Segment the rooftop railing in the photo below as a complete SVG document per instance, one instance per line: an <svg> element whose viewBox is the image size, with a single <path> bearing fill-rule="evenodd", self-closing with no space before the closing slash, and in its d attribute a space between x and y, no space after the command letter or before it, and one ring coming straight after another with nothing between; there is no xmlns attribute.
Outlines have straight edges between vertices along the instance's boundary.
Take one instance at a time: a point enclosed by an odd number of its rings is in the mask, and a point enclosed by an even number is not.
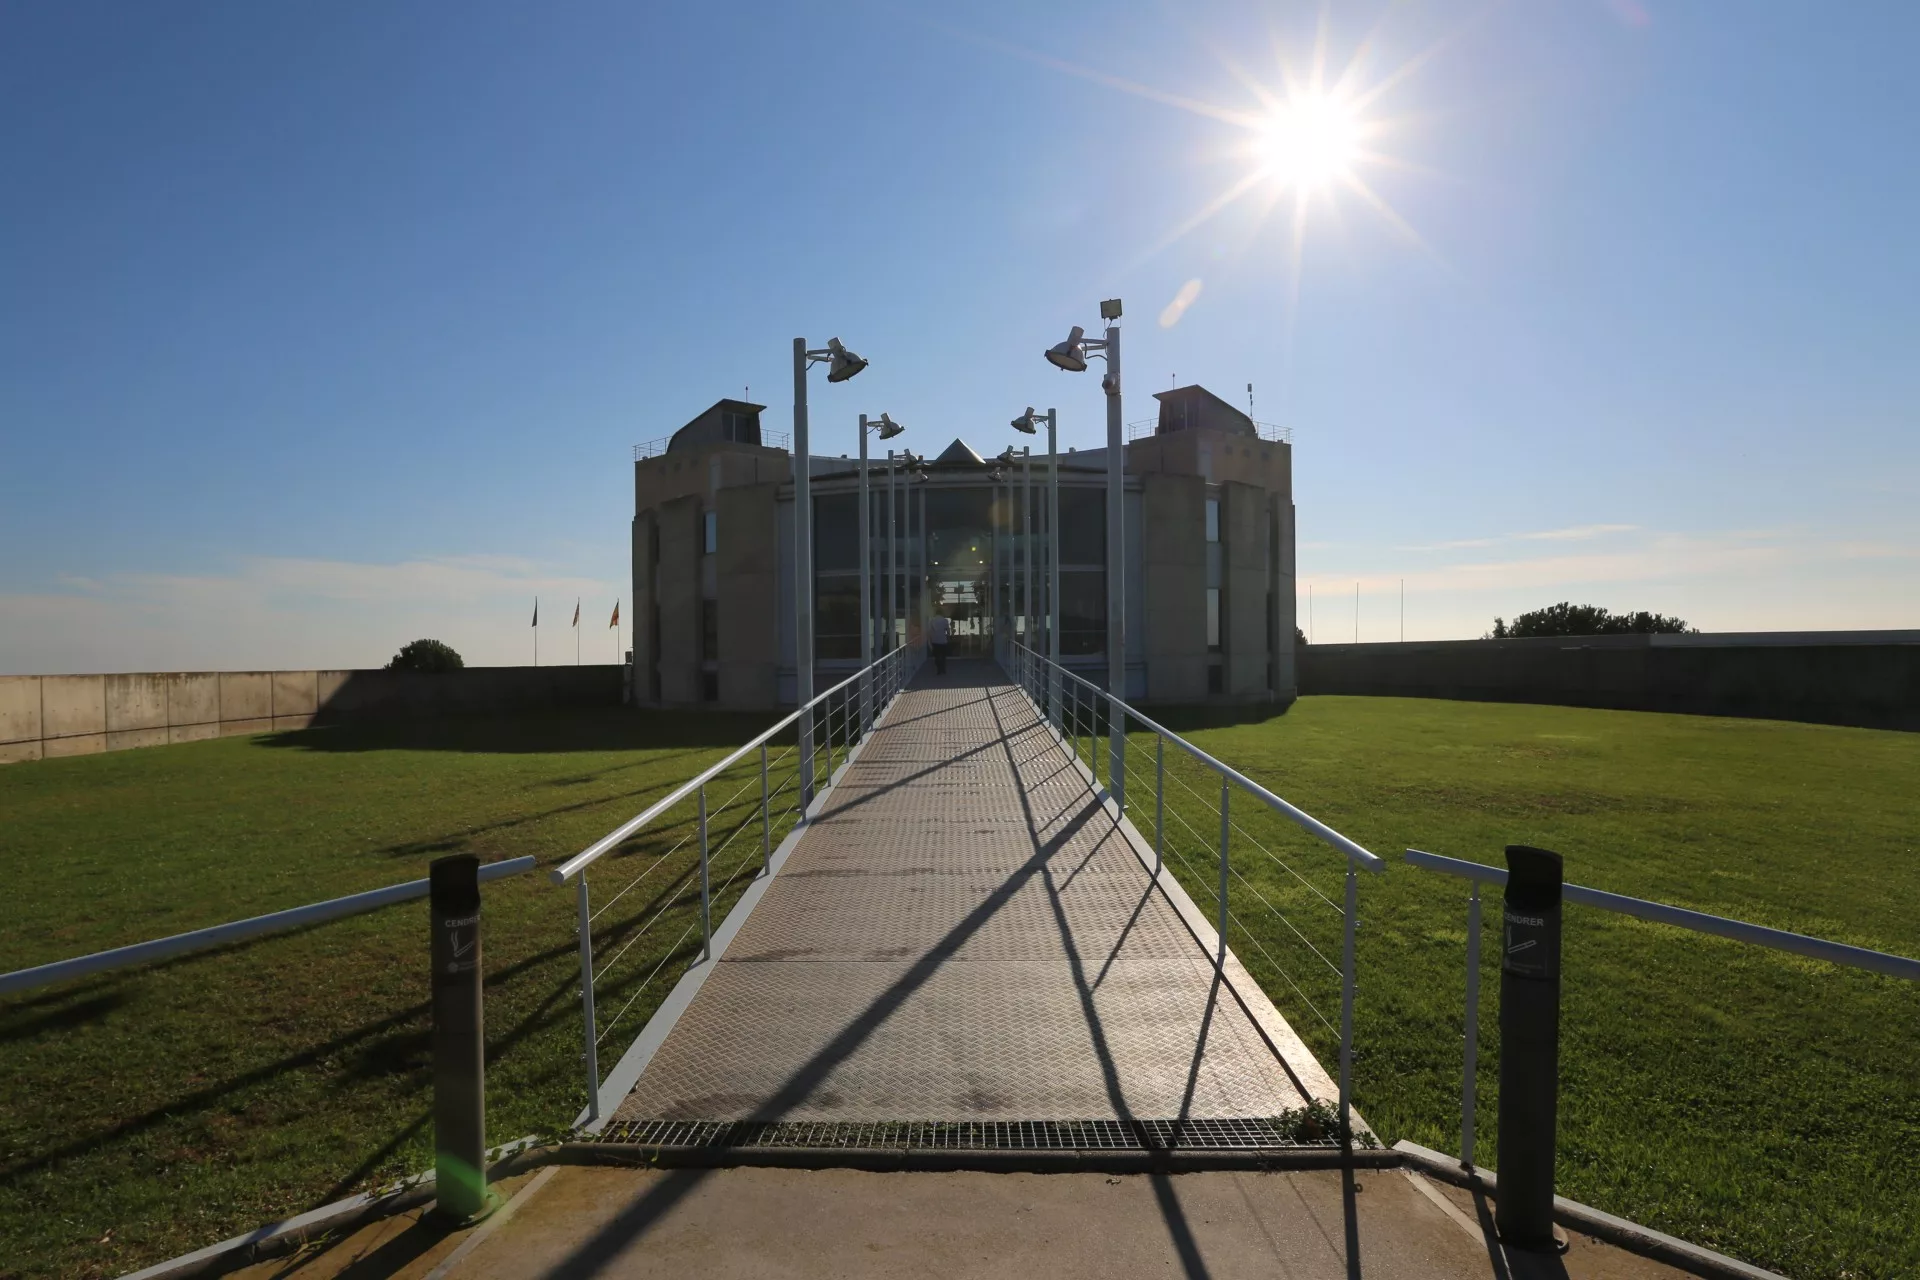
<svg viewBox="0 0 1920 1280"><path fill-rule="evenodd" d="M1292 443L1292 431L1290 427L1255 420L1253 424L1260 439L1272 443ZM1148 418L1127 423L1129 443L1153 436L1158 432L1159 418Z"/></svg>
<svg viewBox="0 0 1920 1280"><path fill-rule="evenodd" d="M643 442L633 446L633 461L639 461L665 455L673 437L669 436ZM761 428L758 441L748 440L734 441L738 443L757 444L763 447L791 450L791 437L788 433Z"/></svg>

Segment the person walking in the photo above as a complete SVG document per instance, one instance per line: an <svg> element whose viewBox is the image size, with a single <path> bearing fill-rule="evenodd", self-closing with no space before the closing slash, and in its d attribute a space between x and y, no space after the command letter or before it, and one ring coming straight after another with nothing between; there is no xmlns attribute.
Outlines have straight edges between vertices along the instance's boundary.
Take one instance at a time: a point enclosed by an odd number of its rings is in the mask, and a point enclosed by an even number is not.
<svg viewBox="0 0 1920 1280"><path fill-rule="evenodd" d="M937 612L931 620L929 627L929 641L936 668L936 674L942 675L946 674L947 661L950 652L951 630L951 622L944 612Z"/></svg>

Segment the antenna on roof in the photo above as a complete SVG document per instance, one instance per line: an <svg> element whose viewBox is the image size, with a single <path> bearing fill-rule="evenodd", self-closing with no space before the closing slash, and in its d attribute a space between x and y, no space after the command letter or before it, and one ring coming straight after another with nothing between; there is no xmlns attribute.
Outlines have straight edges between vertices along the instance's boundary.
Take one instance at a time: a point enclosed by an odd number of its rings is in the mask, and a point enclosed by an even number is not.
<svg viewBox="0 0 1920 1280"><path fill-rule="evenodd" d="M1249 418L1253 417L1254 410L1253 385L1250 381L1247 385L1248 404L1249 404L1248 414Z"/></svg>

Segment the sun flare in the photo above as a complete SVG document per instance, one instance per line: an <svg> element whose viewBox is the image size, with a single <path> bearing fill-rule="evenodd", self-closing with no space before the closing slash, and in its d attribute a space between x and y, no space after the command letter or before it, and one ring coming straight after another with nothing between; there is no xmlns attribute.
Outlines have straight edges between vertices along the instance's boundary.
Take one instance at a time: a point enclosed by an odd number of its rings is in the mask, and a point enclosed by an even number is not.
<svg viewBox="0 0 1920 1280"><path fill-rule="evenodd" d="M1350 177L1360 156L1361 121L1349 104L1326 94L1311 93L1290 98L1276 106L1262 123L1256 137L1256 156L1266 178L1284 188L1304 192L1321 190Z"/></svg>

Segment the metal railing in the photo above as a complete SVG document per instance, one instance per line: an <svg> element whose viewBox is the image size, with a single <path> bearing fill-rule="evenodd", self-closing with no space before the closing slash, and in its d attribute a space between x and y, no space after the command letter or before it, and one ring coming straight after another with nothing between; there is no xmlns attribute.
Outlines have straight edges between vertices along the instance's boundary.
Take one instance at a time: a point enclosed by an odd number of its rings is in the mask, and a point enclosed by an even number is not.
<svg viewBox="0 0 1920 1280"><path fill-rule="evenodd" d="M667 453L672 436L642 442L633 446L633 461L639 461L654 458ZM791 450L791 437L788 433L761 428L758 441L730 441L737 443L756 443L763 447ZM703 444L712 442L702 440Z"/></svg>
<svg viewBox="0 0 1920 1280"><path fill-rule="evenodd" d="M1568 883L1562 888L1563 901L1596 907L1700 933L1718 936L1920 983L1920 960L1904 957ZM1466 976L1465 1042L1461 1104L1461 1164L1474 1167L1477 1075L1479 980L1482 914L1480 884L1505 885L1509 872L1501 868L1407 848L1404 859L1411 865L1469 880Z"/></svg>
<svg viewBox="0 0 1920 1280"><path fill-rule="evenodd" d="M56 982L226 945L265 934L307 926L366 912L429 895L430 880L424 878L377 889L33 967L0 975L0 995L11 995ZM477 878L483 883L531 870L537 861L532 855L481 865Z"/></svg>
<svg viewBox="0 0 1920 1280"><path fill-rule="evenodd" d="M1085 763L1096 784L1100 781L1102 735L1106 740L1106 790L1123 817L1129 815L1129 794L1137 794L1136 809L1151 803L1155 877L1170 853L1195 886L1216 880L1216 967L1224 969L1229 937L1251 943L1260 960L1338 1042L1340 1115L1343 1131L1350 1132L1358 869L1382 873L1386 861L1091 682L1015 641L1010 647L1013 677L1066 747ZM1261 840L1254 815L1237 816L1231 802L1236 790L1257 803L1256 812L1275 814L1339 853L1344 859L1343 901L1339 903L1274 847L1285 842ZM1256 903L1278 927L1272 949L1233 907L1236 885L1243 908ZM1324 927L1329 910L1340 923L1340 961L1336 964L1312 935ZM1339 983L1338 1027L1309 991L1324 988L1329 973ZM1151 768L1131 764L1146 754L1129 743L1135 733L1151 735ZM1232 858L1236 839L1243 850L1262 855L1249 869ZM1297 961L1292 970L1274 952L1291 950Z"/></svg>
<svg viewBox="0 0 1920 1280"><path fill-rule="evenodd" d="M1292 428L1283 425L1253 420L1258 439L1273 443L1292 443ZM1159 424L1158 417L1132 421L1127 426L1129 443L1157 435Z"/></svg>
<svg viewBox="0 0 1920 1280"><path fill-rule="evenodd" d="M912 676L924 655L918 646L897 648L820 694L553 870L549 876L556 886L575 879L588 1119L600 1116L598 1049L699 929L699 962L711 960L715 909L738 881L742 890L769 871L772 852L788 832L805 821L819 778L831 780ZM618 850L644 861L641 869L595 908L590 897L587 869ZM636 984L632 974L611 988L624 999L614 1017L600 1026L596 998L614 971L638 947L635 963L654 961ZM692 906L686 882L698 877L698 910L666 948L642 944L659 921ZM664 867L654 898L640 906L633 921L607 917L612 908ZM715 865L743 835L748 841L715 884ZM614 954L596 966L595 927ZM624 848L643 832L656 835L656 847ZM708 804L710 788L726 796L717 806ZM662 821L679 809L676 822ZM675 860L693 842L697 847Z"/></svg>

